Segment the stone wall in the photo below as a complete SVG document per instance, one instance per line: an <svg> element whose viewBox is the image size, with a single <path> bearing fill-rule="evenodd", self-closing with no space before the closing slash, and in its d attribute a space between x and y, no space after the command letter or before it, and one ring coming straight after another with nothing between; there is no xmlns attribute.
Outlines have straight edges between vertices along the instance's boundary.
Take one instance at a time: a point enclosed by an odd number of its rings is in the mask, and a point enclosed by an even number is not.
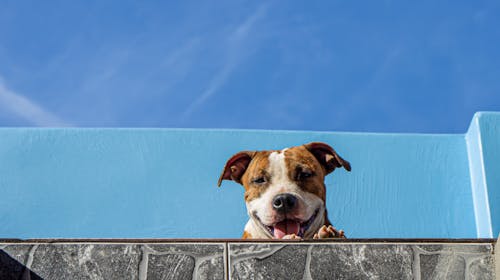
<svg viewBox="0 0 500 280"><path fill-rule="evenodd" d="M495 279L494 242L430 242L287 242L254 243L248 242L164 242L143 242L139 241L131 242L63 242L59 241L43 242L0 242L0 279L197 279Z"/></svg>

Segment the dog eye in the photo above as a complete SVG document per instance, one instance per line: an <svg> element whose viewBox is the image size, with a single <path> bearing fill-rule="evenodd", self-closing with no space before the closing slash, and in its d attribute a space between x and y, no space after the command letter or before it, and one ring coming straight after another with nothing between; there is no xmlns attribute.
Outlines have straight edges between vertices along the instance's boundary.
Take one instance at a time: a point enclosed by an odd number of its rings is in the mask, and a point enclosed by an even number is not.
<svg viewBox="0 0 500 280"><path fill-rule="evenodd" d="M312 177L314 174L312 172L308 171L301 171L300 173L299 171L297 178L298 180L302 180Z"/></svg>
<svg viewBox="0 0 500 280"><path fill-rule="evenodd" d="M266 182L266 179L263 177L257 177L259 178L255 178L252 182L256 184L262 184Z"/></svg>

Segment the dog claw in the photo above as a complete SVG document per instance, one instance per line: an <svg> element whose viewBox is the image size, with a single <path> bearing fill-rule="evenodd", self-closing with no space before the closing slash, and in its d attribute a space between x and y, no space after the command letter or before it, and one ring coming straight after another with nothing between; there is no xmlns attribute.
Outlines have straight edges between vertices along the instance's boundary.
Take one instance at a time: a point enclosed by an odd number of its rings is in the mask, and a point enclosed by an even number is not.
<svg viewBox="0 0 500 280"><path fill-rule="evenodd" d="M297 234L288 234L290 235L286 235L281 238L283 239L302 239L301 237L296 235Z"/></svg>
<svg viewBox="0 0 500 280"><path fill-rule="evenodd" d="M336 230L333 226L329 225L330 226L323 225L319 230L313 237L313 239L317 239L336 238L346 238L343 230Z"/></svg>

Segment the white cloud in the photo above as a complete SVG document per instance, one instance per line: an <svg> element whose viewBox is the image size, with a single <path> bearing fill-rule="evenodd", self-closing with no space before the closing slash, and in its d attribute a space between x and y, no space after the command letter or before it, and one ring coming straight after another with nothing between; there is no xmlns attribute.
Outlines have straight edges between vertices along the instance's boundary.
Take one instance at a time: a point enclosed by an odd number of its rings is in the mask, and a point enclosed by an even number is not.
<svg viewBox="0 0 500 280"><path fill-rule="evenodd" d="M7 88L0 78L0 108L7 111L24 120L36 126L72 126L69 123L61 119L52 113L48 111L33 101Z"/></svg>
<svg viewBox="0 0 500 280"><path fill-rule="evenodd" d="M228 36L226 56L225 61L221 69L217 72L215 74L209 82L206 88L188 107L183 114L183 119L188 118L197 108L201 106L223 86L237 66L242 62L246 55L244 48L251 32L257 23L265 14L267 10L267 5L262 5L249 17L235 28Z"/></svg>

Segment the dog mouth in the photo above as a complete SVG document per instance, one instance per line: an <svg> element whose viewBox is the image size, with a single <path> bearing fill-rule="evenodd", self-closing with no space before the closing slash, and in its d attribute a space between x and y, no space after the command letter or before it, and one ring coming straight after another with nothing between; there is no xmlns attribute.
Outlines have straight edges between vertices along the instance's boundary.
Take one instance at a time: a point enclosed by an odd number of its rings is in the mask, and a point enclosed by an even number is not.
<svg viewBox="0 0 500 280"><path fill-rule="evenodd" d="M305 221L301 221L294 219L288 219L286 218L272 225L266 225L260 221L260 219L256 216L255 216L259 222L268 232L272 236L277 239L281 239L286 235L294 234L298 236L303 238L305 233L310 227L315 220L319 212L319 207L309 219Z"/></svg>

